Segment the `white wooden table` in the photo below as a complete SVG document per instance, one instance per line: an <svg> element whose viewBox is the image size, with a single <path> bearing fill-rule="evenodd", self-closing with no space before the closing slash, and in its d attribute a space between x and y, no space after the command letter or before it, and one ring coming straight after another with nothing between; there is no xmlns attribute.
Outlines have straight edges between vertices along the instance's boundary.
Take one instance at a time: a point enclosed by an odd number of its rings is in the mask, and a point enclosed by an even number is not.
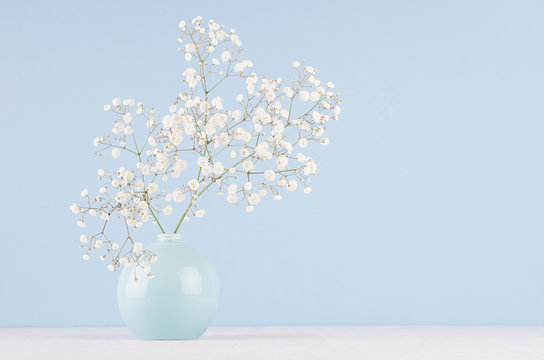
<svg viewBox="0 0 544 360"><path fill-rule="evenodd" d="M125 359L138 360L188 359L255 360L277 359L286 360L293 359L376 360L383 359L406 360L442 360L457 359L500 360L505 359L544 360L544 326L474 327L418 326L355 326L351 327L211 327L199 340L183 341L147 341L136 339L126 328L32 328L0 329L0 360L33 359L47 360L78 359Z"/></svg>

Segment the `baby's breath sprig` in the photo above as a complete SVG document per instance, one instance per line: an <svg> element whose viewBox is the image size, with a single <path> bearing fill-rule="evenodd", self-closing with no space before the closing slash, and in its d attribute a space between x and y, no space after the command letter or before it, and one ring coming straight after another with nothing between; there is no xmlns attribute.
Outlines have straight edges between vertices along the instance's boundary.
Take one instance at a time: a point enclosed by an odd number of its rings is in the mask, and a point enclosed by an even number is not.
<svg viewBox="0 0 544 360"><path fill-rule="evenodd" d="M323 85L315 76L317 70L301 61L292 62L296 75L294 80L285 83L281 78L270 79L249 71L254 66L251 60L242 59L242 42L233 29L226 31L224 26L211 20L205 25L200 16L188 22L179 22L179 50L190 65L183 73L184 91L179 93L161 121L157 121L155 110L133 100L114 98L111 104L104 105L104 110L115 115L111 135L94 138L98 156L109 153L114 158L118 158L124 153L133 157L135 162L134 168L121 167L116 170L98 169L98 178L101 184L97 195L91 197L86 189L81 192L83 202L69 206L71 211L79 216L78 226L84 228L92 217L101 222L100 231L80 236L85 261L94 250L106 249L100 258L109 262L108 269L114 272L122 266L140 266L149 277L153 277L150 264L157 260L156 256L143 248L143 243L132 240L131 229L137 229L150 221L158 226L161 232L166 232L160 221L162 217L180 214L172 233L177 233L183 222L202 217L206 212L198 206L199 197L215 186L220 197L226 191L226 200L251 212L270 193L275 200L281 200L283 191L294 191L301 186L306 194L311 193L310 180L319 170L313 158L303 152L313 143L327 146L330 142L324 135L329 120L337 120L340 112L340 98L331 81ZM126 237L121 241L110 239L106 234L107 225L114 217L125 223ZM243 83L243 90L235 96L222 97L216 94L230 79ZM189 165L194 166L194 175L187 176Z"/></svg>

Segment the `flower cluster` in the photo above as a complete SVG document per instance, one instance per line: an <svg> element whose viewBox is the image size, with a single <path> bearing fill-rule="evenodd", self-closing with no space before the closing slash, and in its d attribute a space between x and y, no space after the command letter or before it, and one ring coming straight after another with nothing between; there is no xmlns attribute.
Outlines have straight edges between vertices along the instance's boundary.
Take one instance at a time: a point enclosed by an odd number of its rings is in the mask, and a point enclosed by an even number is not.
<svg viewBox="0 0 544 360"><path fill-rule="evenodd" d="M318 172L317 164L307 152L312 143L326 146L330 141L324 134L329 120L338 120L340 99L331 82L323 84L316 77L316 70L302 61L292 62L296 77L291 81L275 78L260 77L252 71L253 62L242 58L242 42L233 29L227 30L212 20L205 24L199 16L187 23L183 20L179 25L179 49L190 66L182 73L185 90L178 95L165 115L158 117L155 110L133 100L116 98L104 107L105 111L115 114L111 135L93 139L99 155L110 154L115 159L126 153L134 158L134 168L121 167L113 170L98 169L98 177L102 184L96 196L90 196L86 189L81 192L84 202L70 206L71 211L80 216L77 225L84 228L90 218L95 217L103 223L99 232L81 236L81 247L85 250L84 259L89 259L89 252L106 247L106 253L100 258L109 260L108 269L113 272L122 266L139 266L152 278L149 263L157 260L155 255L143 249L142 244L132 240L131 231L150 221L166 232L160 221L163 216L180 214L173 233L177 232L182 223L193 217L202 217L206 212L198 206L198 199L212 187L229 202L250 212L267 196L280 201L284 192L302 188L304 193L311 193L310 178ZM112 217L120 218L125 224L127 236L121 243L106 237L106 227ZM228 84L228 80L237 80L242 91L222 97L215 94Z"/></svg>

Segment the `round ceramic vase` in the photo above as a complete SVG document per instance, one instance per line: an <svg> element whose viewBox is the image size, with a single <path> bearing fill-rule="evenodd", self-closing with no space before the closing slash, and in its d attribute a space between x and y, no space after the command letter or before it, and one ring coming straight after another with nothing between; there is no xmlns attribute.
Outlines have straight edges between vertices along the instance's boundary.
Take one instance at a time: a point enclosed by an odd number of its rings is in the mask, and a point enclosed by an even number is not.
<svg viewBox="0 0 544 360"><path fill-rule="evenodd" d="M122 272L118 284L118 303L121 315L128 328L137 336L143 339L167 340L195 339L201 336L209 326L217 309L219 290L217 275L211 263L199 253L181 240L181 236L177 234L161 234L157 236L158 241L145 248L157 255L157 261L150 265L154 278L147 277L141 268L125 267Z"/></svg>

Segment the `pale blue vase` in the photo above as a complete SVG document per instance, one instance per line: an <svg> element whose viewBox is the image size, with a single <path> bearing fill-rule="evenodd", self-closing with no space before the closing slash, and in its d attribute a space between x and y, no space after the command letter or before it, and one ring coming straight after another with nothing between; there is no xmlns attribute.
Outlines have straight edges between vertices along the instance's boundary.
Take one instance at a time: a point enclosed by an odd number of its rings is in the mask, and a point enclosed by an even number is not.
<svg viewBox="0 0 544 360"><path fill-rule="evenodd" d="M143 339L165 340L184 339L195 339L201 336L209 326L217 309L219 290L217 275L211 263L199 253L181 240L181 236L177 234L161 234L157 236L158 241L151 244L146 248L157 255L157 262L150 264L154 278L147 277L141 268L125 267L122 272L118 284L118 303L121 315L128 328L137 336ZM139 279L135 282L135 275Z"/></svg>

